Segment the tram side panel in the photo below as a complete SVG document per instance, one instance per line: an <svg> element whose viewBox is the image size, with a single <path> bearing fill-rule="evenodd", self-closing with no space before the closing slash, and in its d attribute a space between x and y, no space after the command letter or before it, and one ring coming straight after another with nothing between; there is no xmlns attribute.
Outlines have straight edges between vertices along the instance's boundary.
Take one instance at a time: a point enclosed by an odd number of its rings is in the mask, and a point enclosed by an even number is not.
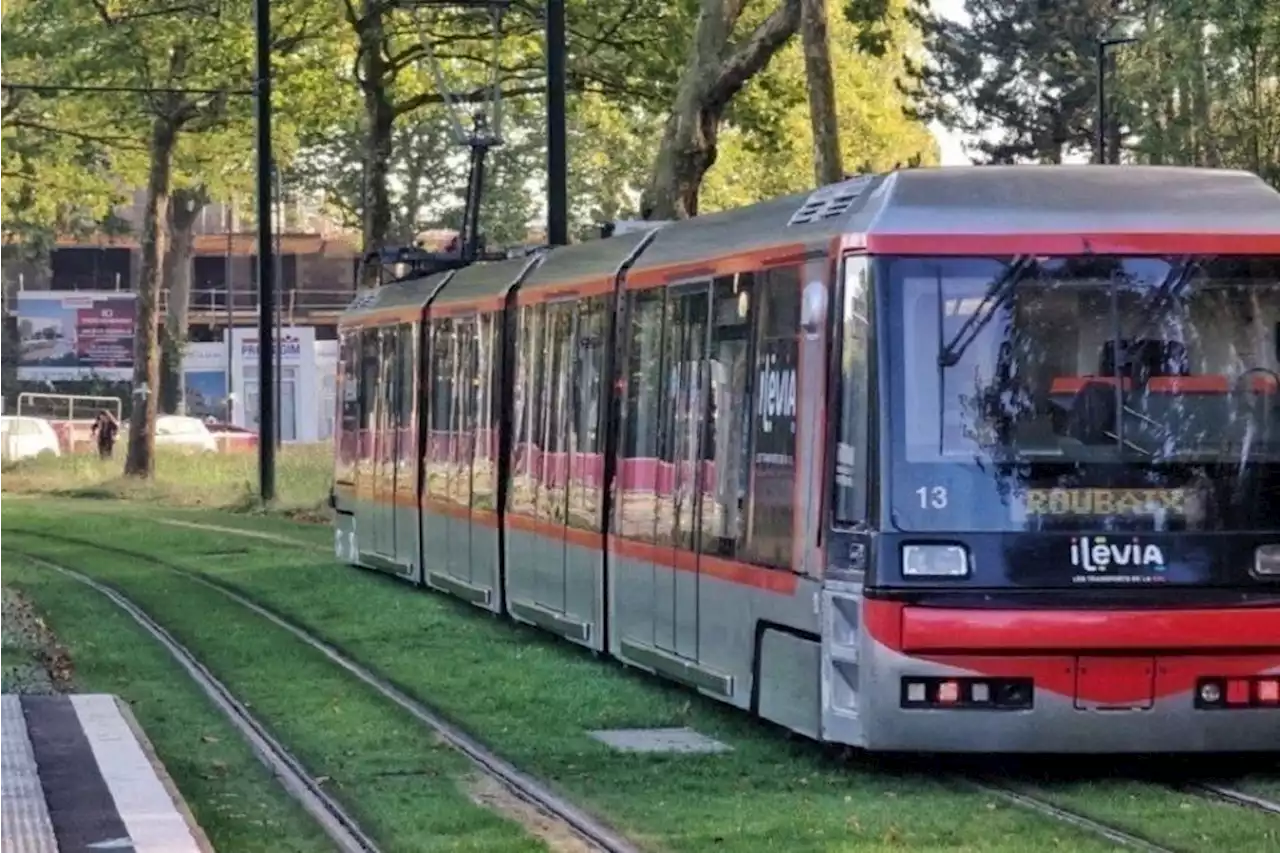
<svg viewBox="0 0 1280 853"><path fill-rule="evenodd" d="M381 330L377 326L359 329L360 441L355 469L354 499L351 514L352 540L356 556L353 562L372 568L372 559L378 538L378 509L375 501L379 487L380 464L379 453L382 441L380 427L382 389L381 382Z"/></svg>
<svg viewBox="0 0 1280 853"><path fill-rule="evenodd" d="M604 566L600 535L603 458L601 453L600 410L602 403L606 304L604 298L540 303L522 295L516 318L512 416L512 462L505 531L508 609L515 619L538 626L596 650L604 650L602 632Z"/></svg>
<svg viewBox="0 0 1280 853"><path fill-rule="evenodd" d="M477 603L497 612L501 609L500 564L501 553L500 518L498 502L499 436L502 406L501 360L504 313L500 311L478 313L471 331L468 364L468 414L466 425L470 436L467 448L470 454L471 472L469 564L467 580Z"/></svg>
<svg viewBox="0 0 1280 853"><path fill-rule="evenodd" d="M473 315L431 319L427 392L428 417L424 455L425 489L421 518L426 583L486 609L497 609L497 516L493 509L496 460L491 439L497 402L492 353L494 344L492 315Z"/></svg>
<svg viewBox="0 0 1280 853"><path fill-rule="evenodd" d="M340 352L337 425L333 492L335 555L341 561L352 564L358 563L358 544L355 537L354 513L356 508L357 471L364 434L362 427L362 397L360 379L360 330L345 329L340 331Z"/></svg>
<svg viewBox="0 0 1280 853"><path fill-rule="evenodd" d="M797 476L795 444L796 383L795 354L800 293L798 270L792 269L735 275L628 294L629 334L622 377L625 382L610 551L610 603L616 653L626 661L667 676L812 736L818 735L820 651L816 605L820 584L800 574L793 556Z"/></svg>

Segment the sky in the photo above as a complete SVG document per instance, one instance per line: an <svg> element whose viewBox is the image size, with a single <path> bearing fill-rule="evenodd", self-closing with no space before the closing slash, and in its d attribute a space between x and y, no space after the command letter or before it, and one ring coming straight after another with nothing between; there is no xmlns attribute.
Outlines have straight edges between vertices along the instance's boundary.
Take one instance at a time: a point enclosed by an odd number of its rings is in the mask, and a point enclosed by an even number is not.
<svg viewBox="0 0 1280 853"><path fill-rule="evenodd" d="M964 153L962 145L965 136L952 133L934 122L929 128L939 143L941 151L941 165L946 166L971 165L970 160ZM970 19L964 9L964 0L931 0L931 6L934 11L948 18L963 21Z"/></svg>

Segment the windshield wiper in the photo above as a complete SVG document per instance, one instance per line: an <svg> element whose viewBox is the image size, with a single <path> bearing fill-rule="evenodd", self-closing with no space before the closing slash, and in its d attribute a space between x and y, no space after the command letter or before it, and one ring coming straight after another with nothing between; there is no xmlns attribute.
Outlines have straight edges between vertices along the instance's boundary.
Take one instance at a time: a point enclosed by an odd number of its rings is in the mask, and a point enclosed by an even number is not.
<svg viewBox="0 0 1280 853"><path fill-rule="evenodd" d="M941 349L937 364L941 367L952 367L958 364L964 353L1000 308L1008 302L1018 284L1035 261L1031 255L1016 257L999 277L991 283L981 301L950 342Z"/></svg>
<svg viewBox="0 0 1280 853"><path fill-rule="evenodd" d="M1128 342L1123 345L1122 355L1127 358L1136 342L1162 319L1162 313L1167 304L1183 291L1193 275L1200 270L1209 258L1184 256L1172 264L1166 276L1152 296L1139 307L1138 313L1143 323L1135 329L1132 334L1120 339Z"/></svg>

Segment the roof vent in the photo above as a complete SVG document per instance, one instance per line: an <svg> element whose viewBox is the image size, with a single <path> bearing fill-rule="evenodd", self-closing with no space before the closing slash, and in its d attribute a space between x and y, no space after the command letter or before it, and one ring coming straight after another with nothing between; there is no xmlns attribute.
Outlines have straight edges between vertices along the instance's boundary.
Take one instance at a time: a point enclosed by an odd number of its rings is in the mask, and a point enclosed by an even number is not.
<svg viewBox="0 0 1280 853"><path fill-rule="evenodd" d="M838 183L825 186L815 190L789 220L788 226L808 224L840 216L847 212L853 203L871 183L872 176L860 176Z"/></svg>

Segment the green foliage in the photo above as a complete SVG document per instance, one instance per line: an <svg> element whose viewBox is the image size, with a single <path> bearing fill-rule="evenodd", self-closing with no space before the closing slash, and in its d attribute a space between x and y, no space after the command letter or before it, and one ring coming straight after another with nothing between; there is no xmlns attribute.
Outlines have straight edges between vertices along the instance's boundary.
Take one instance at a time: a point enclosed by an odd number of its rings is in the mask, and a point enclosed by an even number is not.
<svg viewBox="0 0 1280 853"><path fill-rule="evenodd" d="M860 21L850 20L851 11L833 8L829 27L843 161L848 172L882 171L911 164L930 165L938 162L937 144L924 125L906 114L909 103L898 86L910 77L909 57L920 50L921 35L907 15L905 0L885 0L883 18L868 17L875 9L859 8ZM701 196L702 209L710 212L812 187L812 131L809 123L802 47L797 38L773 59L766 71L753 80L735 100L728 125L721 133L718 160L706 177ZM878 43L883 47L879 55L866 46ZM864 35L869 32L876 34L870 41Z"/></svg>
<svg viewBox="0 0 1280 853"><path fill-rule="evenodd" d="M1107 32L1117 13L1126 11L1127 0L1060 0L1051 3L1020 0L966 0L965 8L972 20L962 23L926 16L927 45L932 58L922 71L922 87L927 96L923 113L954 130L973 135L988 134L976 147L981 161L999 163L1024 161L1057 162L1091 148L1095 97L1095 54L1097 39Z"/></svg>
<svg viewBox="0 0 1280 853"><path fill-rule="evenodd" d="M371 97L385 97L393 114L388 185L390 205L388 242L406 242L426 228L457 226L467 177L467 151L453 139L450 112L426 57L418 25L404 8L381 0L334 4L279 0L272 7L276 38L273 137L287 190L319 199L348 226L359 227L365 218ZM201 189L210 199L250 199L254 190L253 103L249 97L22 93L4 110L4 217L6 234L26 243L98 228L128 191L146 184L149 137L155 118L186 112L173 153L173 189ZM581 237L594 233L597 221L634 217L690 47L699 0L569 0L569 128L571 229ZM19 0L6 6L6 79L100 85L249 89L253 72L252 9L248 0L224 0L180 14L127 17L155 7L151 0ZM906 57L920 50L920 34L905 17L904 0L855 0L832 3L832 39L846 161L853 167L888 168L899 162L935 160L932 140L921 125L900 115L907 101L893 84L907 75ZM708 177L705 210L735 205L809 186L811 150L802 55L798 43L789 46L733 100L726 114L718 164ZM541 3L517 3L506 14L500 51L504 144L491 153L481 223L491 245L517 244L544 215L545 179L544 48ZM463 121L480 105L490 72L490 21L482 12L435 8L418 13L449 92L464 97L457 114ZM381 28L379 81L368 80L366 31L377 20ZM750 2L741 17L744 32L764 19L772 5ZM179 49L188 54L180 70L168 59Z"/></svg>
<svg viewBox="0 0 1280 853"><path fill-rule="evenodd" d="M249 0L213 0L181 5L181 11L157 13L149 0L117 0L95 3L78 0L20 0L6 6L3 57L8 81L37 84L195 90L235 90L233 94L205 94L62 91L16 91L7 96L4 118L4 215L6 236L24 244L59 233L80 234L99 226L133 189L146 184L149 140L157 120L171 124L178 134L173 153L173 185L177 188L202 186L214 199L253 192L253 100L243 95L253 87L253 10ZM332 50L327 36L337 13L326 5L294 0L273 3L277 74L273 135L277 160L286 162L296 152L302 124L324 119L325 68L332 68Z"/></svg>
<svg viewBox="0 0 1280 853"><path fill-rule="evenodd" d="M932 59L923 72L924 115L962 133L995 137L977 144L979 162L1056 162L1095 154L1098 38L1127 30L1138 42L1109 49L1108 147L1137 162L1248 168L1280 187L1280 5L1264 0L1148 0L1059 0L1053 3L1030 3L1023 0L970 0L965 4L972 21L963 24L927 16L926 27Z"/></svg>
<svg viewBox="0 0 1280 853"><path fill-rule="evenodd" d="M1280 6L1268 0L1216 0L1194 3L1183 0L1164 0L1149 8L1141 30L1142 40L1124 53L1119 64L1117 96L1111 100L1125 124L1132 129L1131 155L1140 162L1188 164L1248 169L1280 188Z"/></svg>

